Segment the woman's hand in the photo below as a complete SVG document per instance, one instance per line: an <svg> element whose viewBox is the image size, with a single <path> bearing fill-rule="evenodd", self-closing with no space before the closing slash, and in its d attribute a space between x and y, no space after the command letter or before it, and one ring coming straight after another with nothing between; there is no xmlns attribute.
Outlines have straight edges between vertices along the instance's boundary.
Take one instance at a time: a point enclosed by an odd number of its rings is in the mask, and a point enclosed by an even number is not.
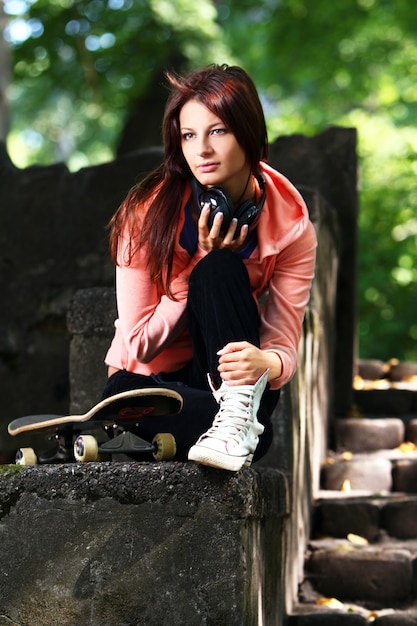
<svg viewBox="0 0 417 626"><path fill-rule="evenodd" d="M277 378L282 374L282 365L281 360L275 352L264 351L248 342L244 341L242 342L233 342L229 343L217 353L219 356L219 363L218 370L222 379L232 385L243 385L254 384L265 371L269 367L268 381Z"/></svg>
<svg viewBox="0 0 417 626"><path fill-rule="evenodd" d="M241 248L246 238L248 231L248 225L242 226L239 236L235 239L237 220L233 219L225 235L221 235L220 231L223 219L223 214L219 213L215 216L211 229L208 228L208 223L210 212L209 203L202 208L198 222L198 241L201 248L207 252L220 248L226 248L234 252Z"/></svg>

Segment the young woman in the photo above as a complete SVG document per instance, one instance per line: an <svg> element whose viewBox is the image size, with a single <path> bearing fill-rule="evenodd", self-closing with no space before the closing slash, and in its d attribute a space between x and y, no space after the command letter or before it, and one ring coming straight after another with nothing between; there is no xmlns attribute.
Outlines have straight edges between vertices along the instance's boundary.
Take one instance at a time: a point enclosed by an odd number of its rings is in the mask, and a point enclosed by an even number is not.
<svg viewBox="0 0 417 626"><path fill-rule="evenodd" d="M138 428L145 439L164 429L174 434L177 444L177 458L234 471L264 456L272 440L271 414L278 400L280 387L290 380L297 367L297 348L315 265L316 236L302 197L286 178L266 164L268 148L264 115L254 83L242 68L223 65L201 69L186 76L167 75L171 90L163 121L165 156L163 164L130 192L110 222L110 247L115 262L118 312L113 341L106 357L109 378L103 397L133 388L162 386L179 390L185 402L178 416L141 418Z"/></svg>

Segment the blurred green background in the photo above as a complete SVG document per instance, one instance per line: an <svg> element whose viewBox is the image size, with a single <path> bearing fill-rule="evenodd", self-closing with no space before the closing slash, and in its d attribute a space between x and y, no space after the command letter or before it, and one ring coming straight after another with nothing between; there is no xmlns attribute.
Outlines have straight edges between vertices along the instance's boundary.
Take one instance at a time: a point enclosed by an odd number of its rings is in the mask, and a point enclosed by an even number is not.
<svg viewBox="0 0 417 626"><path fill-rule="evenodd" d="M325 0L234 0L230 2L203 0L6 0L0 2L1 56L0 138L5 139L11 159L19 167L65 161L71 170L111 160L117 153L130 116L136 117L135 132L139 142L148 135L150 120L141 114L140 103L164 96L161 75L165 68L185 70L215 62L241 65L251 74L259 90L267 118L270 142L279 136L297 133L313 135L330 125L357 127L360 170L360 200L358 279L358 355L362 358L417 360L417 4L412 0L344 0L332 3ZM135 147L135 136L130 137L131 146Z"/></svg>

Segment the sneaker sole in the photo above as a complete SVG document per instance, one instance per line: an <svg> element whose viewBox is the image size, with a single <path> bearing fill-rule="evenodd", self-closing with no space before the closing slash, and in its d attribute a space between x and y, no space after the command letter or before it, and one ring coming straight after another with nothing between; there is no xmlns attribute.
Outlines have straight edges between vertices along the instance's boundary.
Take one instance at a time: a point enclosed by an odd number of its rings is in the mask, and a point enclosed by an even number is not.
<svg viewBox="0 0 417 626"><path fill-rule="evenodd" d="M188 455L188 459L204 465L216 468L223 469L230 471L239 471L243 466L247 467L251 464L253 456L252 453L244 457L230 457L229 455L225 455L212 449L193 446L190 450Z"/></svg>

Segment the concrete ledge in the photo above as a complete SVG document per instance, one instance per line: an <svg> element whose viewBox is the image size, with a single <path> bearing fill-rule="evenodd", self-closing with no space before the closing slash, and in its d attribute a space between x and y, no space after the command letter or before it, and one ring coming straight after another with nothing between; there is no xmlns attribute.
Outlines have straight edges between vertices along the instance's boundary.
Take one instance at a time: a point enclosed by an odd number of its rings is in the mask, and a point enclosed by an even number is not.
<svg viewBox="0 0 417 626"><path fill-rule="evenodd" d="M283 529L288 513L288 492L284 474L272 469L247 469L235 474L191 464L95 463L23 467L5 466L0 474L1 532L2 549L0 553L0 615L22 626L85 626L157 626L187 624L236 626L264 624L280 626L283 612Z"/></svg>

